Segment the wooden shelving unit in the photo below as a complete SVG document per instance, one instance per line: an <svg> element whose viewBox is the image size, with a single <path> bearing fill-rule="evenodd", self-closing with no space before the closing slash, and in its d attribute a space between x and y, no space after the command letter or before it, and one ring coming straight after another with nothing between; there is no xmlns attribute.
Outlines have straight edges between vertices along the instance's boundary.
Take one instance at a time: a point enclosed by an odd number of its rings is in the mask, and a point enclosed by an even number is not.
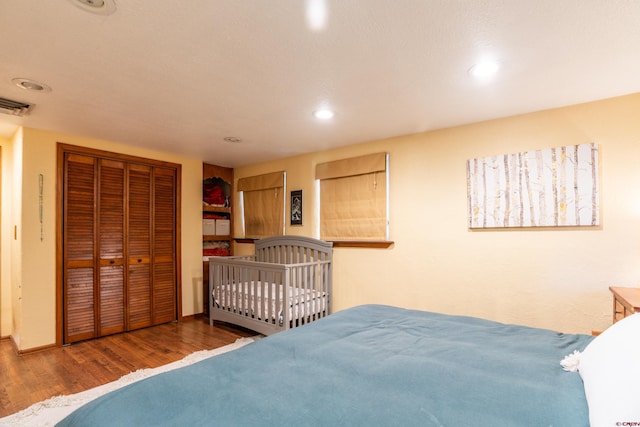
<svg viewBox="0 0 640 427"><path fill-rule="evenodd" d="M203 163L203 198L202 202L203 222L203 314L208 317L209 302L208 287L209 269L208 256L218 256L233 255L233 208L232 204L233 186L233 169L215 165Z"/></svg>
<svg viewBox="0 0 640 427"><path fill-rule="evenodd" d="M207 213L222 214L229 219L231 225L233 221L231 208L217 207L207 206L203 206L202 210L203 212L203 218ZM230 233L225 235L209 234L203 234L203 241L224 241L231 240L231 229Z"/></svg>

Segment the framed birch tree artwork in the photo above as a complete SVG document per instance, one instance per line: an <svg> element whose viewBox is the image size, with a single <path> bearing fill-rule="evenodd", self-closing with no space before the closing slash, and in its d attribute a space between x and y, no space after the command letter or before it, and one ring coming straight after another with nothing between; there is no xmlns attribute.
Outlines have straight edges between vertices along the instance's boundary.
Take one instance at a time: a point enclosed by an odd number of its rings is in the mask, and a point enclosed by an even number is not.
<svg viewBox="0 0 640 427"><path fill-rule="evenodd" d="M469 228L583 226L596 226L600 223L598 146L594 143L478 158L467 161L468 215Z"/></svg>

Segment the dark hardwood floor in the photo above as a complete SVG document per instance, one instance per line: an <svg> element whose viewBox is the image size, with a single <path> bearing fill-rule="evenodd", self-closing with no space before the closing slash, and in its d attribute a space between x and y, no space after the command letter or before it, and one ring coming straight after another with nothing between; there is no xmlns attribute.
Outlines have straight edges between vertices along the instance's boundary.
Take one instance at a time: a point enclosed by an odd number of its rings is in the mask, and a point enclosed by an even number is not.
<svg viewBox="0 0 640 427"><path fill-rule="evenodd" d="M0 340L0 417L15 413L35 403L54 396L77 393L115 380L138 369L156 367L179 360L192 352L217 348L235 342L238 338L257 335L256 333L224 324L218 324L213 327L209 326L207 319L201 318L166 324L78 343L68 346L18 355L9 339Z"/></svg>

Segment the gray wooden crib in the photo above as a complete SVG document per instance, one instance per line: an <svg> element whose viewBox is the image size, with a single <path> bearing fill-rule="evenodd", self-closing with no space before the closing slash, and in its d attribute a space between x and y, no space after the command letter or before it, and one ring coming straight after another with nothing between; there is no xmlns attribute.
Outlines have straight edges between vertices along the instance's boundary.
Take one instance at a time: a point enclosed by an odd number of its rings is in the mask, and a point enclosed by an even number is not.
<svg viewBox="0 0 640 427"><path fill-rule="evenodd" d="M332 264L332 243L307 237L297 236L276 236L258 240L255 244L255 254L249 256L209 257L209 303L210 325L216 320L241 326L266 335L305 324L331 314Z"/></svg>

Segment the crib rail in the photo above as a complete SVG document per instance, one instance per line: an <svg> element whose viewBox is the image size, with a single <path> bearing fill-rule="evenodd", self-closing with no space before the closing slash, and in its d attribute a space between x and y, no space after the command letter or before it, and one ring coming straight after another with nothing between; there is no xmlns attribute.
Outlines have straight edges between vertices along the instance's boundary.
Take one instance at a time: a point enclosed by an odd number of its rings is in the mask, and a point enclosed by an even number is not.
<svg viewBox="0 0 640 427"><path fill-rule="evenodd" d="M303 236L276 236L258 240L255 245L255 256L257 261L284 264L293 264L317 261L332 261L332 243Z"/></svg>

